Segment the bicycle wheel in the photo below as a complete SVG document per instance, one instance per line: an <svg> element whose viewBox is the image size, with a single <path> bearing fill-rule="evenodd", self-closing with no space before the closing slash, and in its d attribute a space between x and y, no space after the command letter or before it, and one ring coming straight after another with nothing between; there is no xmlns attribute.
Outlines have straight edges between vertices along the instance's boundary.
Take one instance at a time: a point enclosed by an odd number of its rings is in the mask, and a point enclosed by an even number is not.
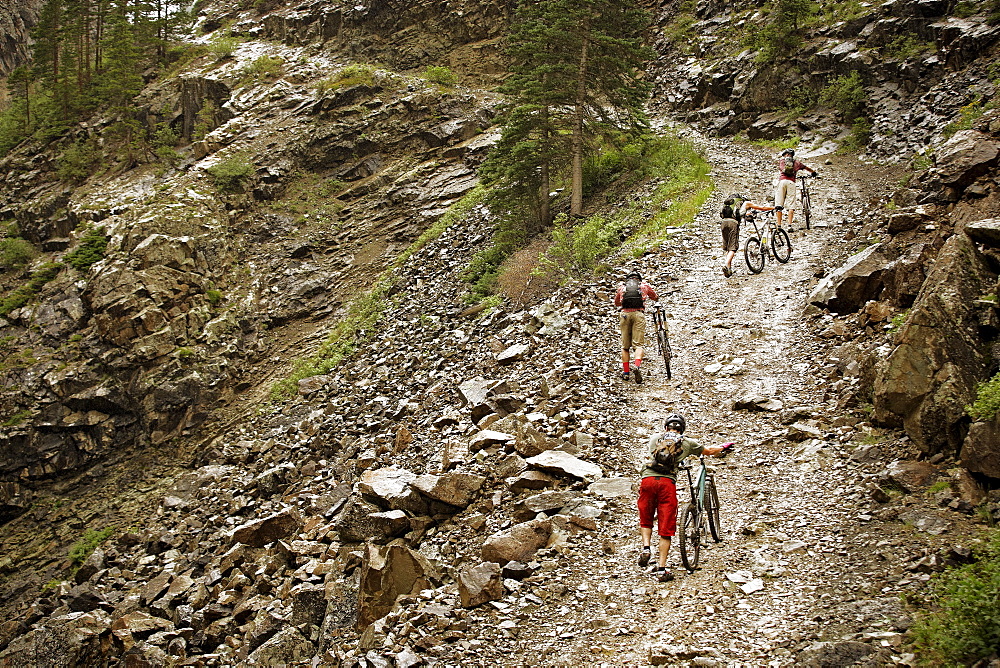
<svg viewBox="0 0 1000 668"><path fill-rule="evenodd" d="M721 542L721 527L719 514L720 512L720 505L716 487L714 483L714 477L708 476L706 481L705 494L705 514L708 521L709 529L712 537L715 542Z"/></svg>
<svg viewBox="0 0 1000 668"><path fill-rule="evenodd" d="M700 554L701 536L700 516L695 505L690 502L684 505L681 511L680 522L680 552L683 566L690 572L696 570Z"/></svg>
<svg viewBox="0 0 1000 668"><path fill-rule="evenodd" d="M776 260L781 263L786 263L789 261L791 252L791 244L790 239L786 231L782 228L776 229L771 238L771 246Z"/></svg>
<svg viewBox="0 0 1000 668"><path fill-rule="evenodd" d="M764 249L758 237L749 237L745 243L744 252L746 263L749 270L755 274L761 272L764 266Z"/></svg>
<svg viewBox="0 0 1000 668"><path fill-rule="evenodd" d="M807 230L810 229L811 217L811 204L809 192L804 180L803 181L803 188L801 200L802 200L802 210L805 222L805 226Z"/></svg>
<svg viewBox="0 0 1000 668"><path fill-rule="evenodd" d="M667 379L671 379L671 366L670 364L672 355L666 330L665 329L657 332L657 338L659 351L663 358L665 365L665 370Z"/></svg>

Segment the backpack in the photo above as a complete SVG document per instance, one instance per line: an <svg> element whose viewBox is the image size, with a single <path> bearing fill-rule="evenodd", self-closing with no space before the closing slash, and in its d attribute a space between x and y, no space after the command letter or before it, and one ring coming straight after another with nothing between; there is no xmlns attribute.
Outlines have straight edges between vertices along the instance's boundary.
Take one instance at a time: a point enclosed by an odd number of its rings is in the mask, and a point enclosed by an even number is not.
<svg viewBox="0 0 1000 668"><path fill-rule="evenodd" d="M641 282L635 278L631 278L626 281L621 304L623 308L644 308L644 302L641 287Z"/></svg>
<svg viewBox="0 0 1000 668"><path fill-rule="evenodd" d="M782 159L781 170L782 174L793 179L794 179L796 175L795 164L795 158L786 158Z"/></svg>
<svg viewBox="0 0 1000 668"><path fill-rule="evenodd" d="M747 198L734 192L727 201L731 201L733 216L732 216L738 223L742 223L743 217L741 212L743 205Z"/></svg>
<svg viewBox="0 0 1000 668"><path fill-rule="evenodd" d="M658 440L654 448L649 463L646 465L655 472L667 475L672 475L676 473L679 455L681 454L682 448L683 436L678 434L675 438L671 437L665 432Z"/></svg>

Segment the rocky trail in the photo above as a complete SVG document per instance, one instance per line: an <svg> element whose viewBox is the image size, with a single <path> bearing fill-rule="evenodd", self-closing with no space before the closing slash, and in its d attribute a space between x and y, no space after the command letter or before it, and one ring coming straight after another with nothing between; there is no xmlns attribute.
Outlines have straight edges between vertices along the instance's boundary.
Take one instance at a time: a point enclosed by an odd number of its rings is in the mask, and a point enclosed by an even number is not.
<svg viewBox="0 0 1000 668"><path fill-rule="evenodd" d="M718 210L728 193L749 191L754 201L766 201L771 184L748 183L748 173L771 174L771 160L752 146L702 139L715 168L716 192L697 217L695 231L684 239L684 251L668 259L647 255L642 266L668 309L674 354L673 380L667 380L654 346L647 351L644 384L619 389L622 405L612 420L633 464L644 460L647 436L672 411L688 417L688 434L706 445L735 440L738 450L725 461L709 460L721 495L723 541L715 545L707 535L699 569L690 575L682 568L676 539L668 563L677 579L663 585L638 565L637 482L608 492L606 522L551 550L541 565L559 602L545 605L523 587L471 617L490 657L531 665L579 664L761 665L904 665L913 657L900 655L900 634L910 623L900 598L929 576L902 570L901 563L925 555L928 535L917 537L913 524L940 536L941 545L961 542L950 523L931 511L912 510L906 525L869 496L869 489L890 460L907 455L906 444L870 437L863 414L839 409L832 383L830 344L818 337L824 318L803 316L808 294L831 257L843 254L858 204L880 194L866 191L845 159L804 156L824 177L813 184L814 227L792 234L793 254L787 266L771 262L760 275L749 274L741 253L747 230L742 228L736 275L727 280L721 276ZM735 398L755 395L779 400L767 412L732 411ZM681 505L688 496L683 476L678 485ZM613 350L614 339L601 341Z"/></svg>

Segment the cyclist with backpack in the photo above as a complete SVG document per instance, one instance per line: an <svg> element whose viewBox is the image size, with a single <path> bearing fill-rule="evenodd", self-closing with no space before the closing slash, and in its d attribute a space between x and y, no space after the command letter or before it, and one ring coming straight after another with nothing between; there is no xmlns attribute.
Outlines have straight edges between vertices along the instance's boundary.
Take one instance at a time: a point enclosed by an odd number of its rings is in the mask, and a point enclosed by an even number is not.
<svg viewBox="0 0 1000 668"><path fill-rule="evenodd" d="M723 243L723 248L726 253L722 271L724 276L728 278L733 275L732 262L739 248L739 228L747 211L751 209L763 211L771 211L773 207L758 205L742 195L733 193L724 203L720 216L722 220L721 224Z"/></svg>
<svg viewBox="0 0 1000 668"><path fill-rule="evenodd" d="M650 562L653 524L655 518L659 537L658 558L654 574L660 582L671 581L674 576L666 567L667 557L677 524L677 501L675 481L679 464L687 457L693 455L724 456L733 447L732 443L710 447L703 447L693 440L685 437L686 421L682 415L674 413L666 417L664 433L651 435L649 442L650 458L642 469L638 503L640 531L642 542L638 565L643 568Z"/></svg>
<svg viewBox="0 0 1000 668"><path fill-rule="evenodd" d="M798 171L803 170L809 171L813 176L818 175L817 171L807 166L795 158L794 149L787 148L782 151L778 163L779 171L775 194L776 225L781 228L783 211L786 207L788 211L788 227L792 229L795 199L797 195L796 175Z"/></svg>
<svg viewBox="0 0 1000 668"><path fill-rule="evenodd" d="M620 310L619 318L622 347L622 379L627 381L634 374L636 384L642 384L642 378L640 370L644 351L646 319L644 309L646 300L658 301L658 296L654 289L645 281L637 271L632 271L626 276L626 280L617 291L614 303ZM631 349L634 345L636 350L634 364L630 364L631 360Z"/></svg>

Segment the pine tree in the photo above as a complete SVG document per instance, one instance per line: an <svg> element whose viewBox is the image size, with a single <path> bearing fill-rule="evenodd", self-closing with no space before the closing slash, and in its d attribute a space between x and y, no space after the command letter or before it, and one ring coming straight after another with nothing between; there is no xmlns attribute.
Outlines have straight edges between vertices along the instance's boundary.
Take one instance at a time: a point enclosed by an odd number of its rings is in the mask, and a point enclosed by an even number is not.
<svg viewBox="0 0 1000 668"><path fill-rule="evenodd" d="M516 11L508 49L512 73L501 90L508 95L508 103L500 118L504 133L481 172L500 195L494 198L511 208L518 202L529 202L539 224L548 225L552 221L548 206L551 181L569 168L571 180L571 215L582 214L584 158L597 137L614 132L633 131L646 127L642 108L651 87L642 78L642 63L651 57L651 50L642 44L641 33L648 21L647 14L620 0L521 0Z"/></svg>

